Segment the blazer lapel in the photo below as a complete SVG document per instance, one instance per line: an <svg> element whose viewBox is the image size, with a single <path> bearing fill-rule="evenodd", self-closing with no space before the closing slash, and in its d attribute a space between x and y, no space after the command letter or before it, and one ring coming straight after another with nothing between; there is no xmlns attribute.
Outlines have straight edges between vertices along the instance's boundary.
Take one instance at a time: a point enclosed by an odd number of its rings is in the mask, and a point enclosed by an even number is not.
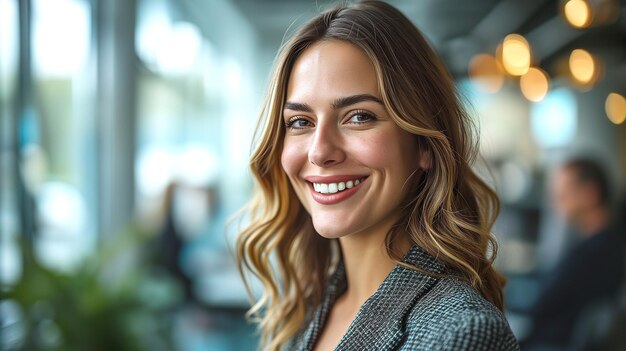
<svg viewBox="0 0 626 351"><path fill-rule="evenodd" d="M439 278L401 266L396 265L378 289L361 307L346 333L342 338L335 350L390 350L395 348L404 336L404 324L405 318L417 300L433 287ZM417 246L413 246L405 256L403 261L422 270L435 274L442 274L445 270L445 266Z"/></svg>
<svg viewBox="0 0 626 351"><path fill-rule="evenodd" d="M327 285L325 295L320 305L314 311L311 321L301 335L300 339L297 343L296 351L305 351L312 350L315 343L319 337L326 323L326 320L329 312L337 298L339 296L346 290L346 284L345 269L342 261L339 264L337 268L330 278Z"/></svg>
<svg viewBox="0 0 626 351"><path fill-rule="evenodd" d="M395 348L404 336L404 322L405 318L417 300L433 287L439 278L401 266L396 265L377 290L361 307L355 318L335 349L336 350L390 350ZM297 339L295 350L300 351L312 350L324 327L330 310L336 300L346 289L345 269L341 261L339 266L329 280L323 301L314 312L310 322ZM405 256L402 261L421 270L434 274L442 274L445 270L445 266L417 246L413 246Z"/></svg>

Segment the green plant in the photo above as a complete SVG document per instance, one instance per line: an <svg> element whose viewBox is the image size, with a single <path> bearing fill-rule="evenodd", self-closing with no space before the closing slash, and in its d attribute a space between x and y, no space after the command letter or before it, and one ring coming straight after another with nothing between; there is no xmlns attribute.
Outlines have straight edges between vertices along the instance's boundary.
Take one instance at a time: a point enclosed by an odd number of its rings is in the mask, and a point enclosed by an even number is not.
<svg viewBox="0 0 626 351"><path fill-rule="evenodd" d="M172 350L170 322L175 308L182 300L182 292L178 282L163 270L148 251L147 237L136 229L130 229L103 245L96 253L82 264L71 274L57 272L41 265L33 257L31 250L24 244L23 273L21 279L4 294L4 298L16 301L22 309L23 338L18 350L88 350L92 351L107 350Z"/></svg>

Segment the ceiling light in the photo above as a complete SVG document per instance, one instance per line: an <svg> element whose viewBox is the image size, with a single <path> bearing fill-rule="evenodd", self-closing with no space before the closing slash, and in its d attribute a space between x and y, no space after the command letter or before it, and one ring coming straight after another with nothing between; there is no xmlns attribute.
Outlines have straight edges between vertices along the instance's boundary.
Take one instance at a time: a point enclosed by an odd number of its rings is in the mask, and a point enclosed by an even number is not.
<svg viewBox="0 0 626 351"><path fill-rule="evenodd" d="M546 73L539 68L531 67L527 73L520 78L520 87L523 95L529 100L535 102L541 101L546 95L548 91L549 87L549 81Z"/></svg>
<svg viewBox="0 0 626 351"><path fill-rule="evenodd" d="M619 124L623 123L626 119L626 99L621 95L617 93L610 93L607 97L605 103L605 107L606 113L610 121L615 124Z"/></svg>
<svg viewBox="0 0 626 351"><path fill-rule="evenodd" d="M588 27L591 21L591 10L589 5L586 1L582 0L570 0L565 3L563 10L564 10L564 15L569 24L577 28L583 28Z"/></svg>
<svg viewBox="0 0 626 351"><path fill-rule="evenodd" d="M571 75L575 82L584 87L589 87L597 81L600 72L599 61L594 56L584 49L576 49L571 52L569 59L569 67Z"/></svg>
<svg viewBox="0 0 626 351"><path fill-rule="evenodd" d="M506 72L514 76L520 76L526 74L529 70L531 58L530 48L528 42L523 36L516 34L509 34L504 39L503 44L502 42L501 57L503 66Z"/></svg>

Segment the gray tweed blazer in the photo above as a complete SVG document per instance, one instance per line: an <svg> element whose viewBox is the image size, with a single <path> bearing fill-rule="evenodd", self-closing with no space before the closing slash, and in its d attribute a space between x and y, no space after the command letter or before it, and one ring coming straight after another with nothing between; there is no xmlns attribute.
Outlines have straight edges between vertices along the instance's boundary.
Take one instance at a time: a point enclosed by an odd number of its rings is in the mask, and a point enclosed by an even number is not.
<svg viewBox="0 0 626 351"><path fill-rule="evenodd" d="M429 350L519 350L519 346L504 316L497 308L487 301L469 284L459 279L451 277L435 277L396 265L378 289L362 306L335 350ZM327 316L334 302L346 289L345 269L341 263L329 280L322 303L312 314L310 319L287 345L287 350L312 350L325 325ZM432 273L439 274L448 272L444 265L417 246L413 246L402 261Z"/></svg>

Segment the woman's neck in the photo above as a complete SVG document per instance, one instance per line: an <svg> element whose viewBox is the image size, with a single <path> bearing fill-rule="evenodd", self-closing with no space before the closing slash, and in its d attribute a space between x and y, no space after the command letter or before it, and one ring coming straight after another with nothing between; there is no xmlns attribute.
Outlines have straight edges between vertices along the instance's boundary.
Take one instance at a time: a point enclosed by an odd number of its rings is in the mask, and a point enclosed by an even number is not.
<svg viewBox="0 0 626 351"><path fill-rule="evenodd" d="M346 274L347 284L347 289L345 293L342 297L343 302L353 306L356 310L375 292L391 271L396 264L394 260L390 258L386 251L385 238L388 230L376 234L368 233L360 233L340 238L340 242ZM406 235L398 235L398 240L394 241L395 248L400 252L405 253L409 250L411 245Z"/></svg>

